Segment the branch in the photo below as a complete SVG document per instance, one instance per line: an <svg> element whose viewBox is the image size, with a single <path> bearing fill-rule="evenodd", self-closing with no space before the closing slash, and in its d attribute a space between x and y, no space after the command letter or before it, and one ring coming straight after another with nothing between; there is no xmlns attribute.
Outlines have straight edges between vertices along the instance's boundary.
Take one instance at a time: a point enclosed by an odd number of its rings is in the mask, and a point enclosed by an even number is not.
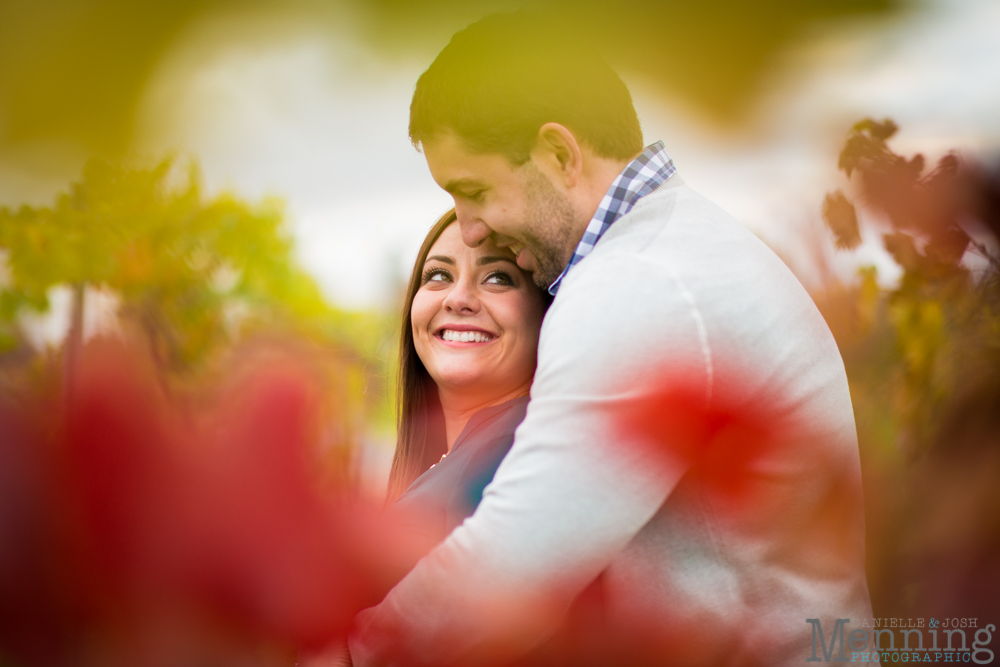
<svg viewBox="0 0 1000 667"><path fill-rule="evenodd" d="M969 243L982 255L987 259L994 271L1000 274L1000 258L992 254L985 245L970 238Z"/></svg>

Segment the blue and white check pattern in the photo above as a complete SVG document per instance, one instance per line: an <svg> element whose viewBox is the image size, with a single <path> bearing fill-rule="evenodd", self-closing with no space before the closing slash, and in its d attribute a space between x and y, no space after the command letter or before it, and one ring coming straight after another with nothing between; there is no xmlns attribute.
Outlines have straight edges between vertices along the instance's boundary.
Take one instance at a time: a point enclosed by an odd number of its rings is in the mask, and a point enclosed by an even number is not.
<svg viewBox="0 0 1000 667"><path fill-rule="evenodd" d="M612 184L599 205L574 253L566 267L548 289L550 294L555 295L562 281L571 268L578 263L592 251L599 240L613 223L630 211L639 199L652 192L666 181L675 173L676 169L661 140L645 148L643 152L625 167Z"/></svg>

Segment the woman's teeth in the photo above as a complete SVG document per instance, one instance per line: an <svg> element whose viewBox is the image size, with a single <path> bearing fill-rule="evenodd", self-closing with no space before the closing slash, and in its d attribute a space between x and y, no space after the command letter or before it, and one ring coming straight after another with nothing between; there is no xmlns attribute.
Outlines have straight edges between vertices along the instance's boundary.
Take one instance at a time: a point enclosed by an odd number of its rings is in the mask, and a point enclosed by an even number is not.
<svg viewBox="0 0 1000 667"><path fill-rule="evenodd" d="M492 340L493 336L484 332L472 331L457 331L445 329L441 331L441 338L446 341L465 342L487 342Z"/></svg>

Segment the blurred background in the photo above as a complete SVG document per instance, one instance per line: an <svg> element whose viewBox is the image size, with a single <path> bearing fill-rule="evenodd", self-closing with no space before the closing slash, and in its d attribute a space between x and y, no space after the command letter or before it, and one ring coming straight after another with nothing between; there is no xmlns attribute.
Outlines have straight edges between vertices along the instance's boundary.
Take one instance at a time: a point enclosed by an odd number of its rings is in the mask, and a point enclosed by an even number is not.
<svg viewBox="0 0 1000 667"><path fill-rule="evenodd" d="M8 397L72 387L75 355L94 335L136 336L145 342L169 393L185 396L221 370L239 347L268 336L292 337L320 356L332 397L324 463L376 495L383 489L393 445L393 360L399 299L420 240L451 199L437 188L407 137L408 105L415 81L454 32L484 14L521 6L514 0L184 0L138 3L121 0L0 0L0 387ZM851 382L865 467L870 579L876 616L932 613L1000 619L1000 514L997 379L1000 324L996 294L996 167L1000 153L1000 7L996 0L719 0L698 3L661 0L544 0L536 4L562 12L567 30L580 31L605 50L633 93L647 143L662 139L686 181L746 224L783 258L816 298L841 346ZM906 188L933 192L934 165L953 154L959 166L944 162L963 192L933 223L914 223L885 201L885 187L864 175L911 164ZM841 151L856 121L891 117L899 131L869 126L853 132L870 144L847 169ZM931 267L944 228L962 245ZM823 197L844 189L841 210Z"/></svg>

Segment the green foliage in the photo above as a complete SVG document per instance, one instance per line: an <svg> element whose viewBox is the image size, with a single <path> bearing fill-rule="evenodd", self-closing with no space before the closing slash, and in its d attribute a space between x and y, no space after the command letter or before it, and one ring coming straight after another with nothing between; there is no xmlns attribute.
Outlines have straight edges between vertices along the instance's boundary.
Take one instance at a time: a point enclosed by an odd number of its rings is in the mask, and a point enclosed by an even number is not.
<svg viewBox="0 0 1000 667"><path fill-rule="evenodd" d="M109 291L118 298L117 321L130 342L143 341L168 386L181 391L197 390L211 374L231 366L229 357L247 352L241 343L267 338L281 345L303 346L326 361L316 366L327 388L337 396L331 411L339 428L354 433L372 429L385 433L392 430L390 331L395 330L395 319L378 312L344 312L326 303L313 279L297 265L280 201L273 200L251 205L231 195L206 198L197 168L181 169L169 158L151 168L129 168L99 160L89 161L79 181L49 207L0 208L0 368L0 386L20 391L47 376L45 366L60 357L34 354L23 333L24 315L48 311L51 288L70 285L79 296L89 287ZM82 338L81 327L72 327L60 355L64 364L63 386L69 388ZM80 322L88 300L76 300L73 321Z"/></svg>
<svg viewBox="0 0 1000 667"><path fill-rule="evenodd" d="M625 70L637 71L672 93L678 93L719 118L733 120L746 110L780 51L801 36L803 27L836 19L886 15L903 4L896 0L769 0L751 3L726 0L693 3L639 2L544 0L528 3L518 0L344 0L340 2L282 2L278 0L236 4L222 0L182 0L143 2L124 0L65 0L61 2L20 1L0 2L0 140L13 144L68 138L87 149L117 155L126 149L132 136L136 103L162 56L200 19L218 12L287 12L293 16L307 16L312 25L342 27L347 20L351 33L370 42L380 52L419 58L427 64L457 29L489 13L527 5L550 8L564 16L568 26L608 49ZM655 27L656 38L636 39L647 26Z"/></svg>
<svg viewBox="0 0 1000 667"><path fill-rule="evenodd" d="M0 209L0 247L5 251L8 279L0 294L0 326L8 346L17 340L18 317L27 310L42 311L48 309L47 292L57 285L91 286L110 289L121 299L120 315L145 332L160 363L168 369L182 369L204 359L209 352L255 325L279 322L309 330L337 315L323 300L315 282L293 262L291 240L284 229L281 205L273 200L253 207L227 194L209 201L204 198L198 172L193 168L181 179L170 159L150 169L129 169L92 159L84 169L83 178L49 208Z"/></svg>

